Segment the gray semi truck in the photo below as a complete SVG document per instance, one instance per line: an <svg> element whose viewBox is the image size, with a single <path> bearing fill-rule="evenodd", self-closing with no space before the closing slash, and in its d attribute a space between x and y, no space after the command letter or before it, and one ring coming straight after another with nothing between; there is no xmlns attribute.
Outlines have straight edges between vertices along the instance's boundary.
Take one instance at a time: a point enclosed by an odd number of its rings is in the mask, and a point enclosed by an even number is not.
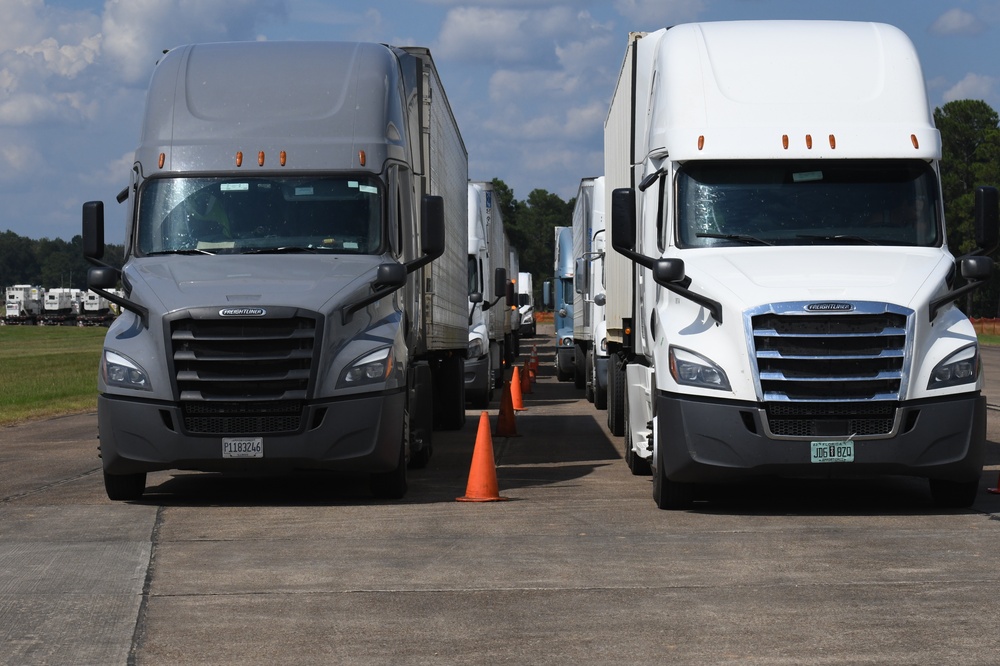
<svg viewBox="0 0 1000 666"><path fill-rule="evenodd" d="M125 207L126 260L122 269L104 264L104 205L98 200L83 205L84 253L91 265L88 287L124 310L106 336L99 372L98 426L106 489L111 500L136 499L144 493L147 472L168 469L283 472L301 469L335 470L368 475L374 496L399 499L407 491L407 467L425 466L432 452L432 429L458 429L464 422L464 361L467 351L467 153L429 50L365 43L249 42L184 46L167 52L154 69L129 183L117 198ZM124 295L111 291L120 282Z"/></svg>

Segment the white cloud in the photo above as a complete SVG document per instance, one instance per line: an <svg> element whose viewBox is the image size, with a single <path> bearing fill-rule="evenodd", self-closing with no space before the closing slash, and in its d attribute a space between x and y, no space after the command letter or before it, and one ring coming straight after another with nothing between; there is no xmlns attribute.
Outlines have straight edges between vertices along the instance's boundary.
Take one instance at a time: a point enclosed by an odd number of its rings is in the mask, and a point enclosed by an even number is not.
<svg viewBox="0 0 1000 666"><path fill-rule="evenodd" d="M435 51L439 57L486 63L529 64L534 67L556 65L555 46L561 38L569 40L578 35L578 26L581 16L568 7L560 6L540 10L461 7L449 10L443 21Z"/></svg>
<svg viewBox="0 0 1000 666"><path fill-rule="evenodd" d="M615 9L631 23L630 30L653 30L697 19L706 10L706 0L615 0L614 5Z"/></svg>
<svg viewBox="0 0 1000 666"><path fill-rule="evenodd" d="M102 25L105 53L127 83L144 83L163 50L190 43L218 41L258 40L257 25L263 21L287 16L286 0L107 0Z"/></svg>
<svg viewBox="0 0 1000 666"><path fill-rule="evenodd" d="M999 79L993 77L981 75L973 73L969 73L963 79L946 91L942 95L945 102L963 99L972 99L985 100L989 98L993 95Z"/></svg>
<svg viewBox="0 0 1000 666"><path fill-rule="evenodd" d="M940 16L931 26L931 32L940 35L973 35L982 33L985 28L985 23L971 13L959 8L953 8Z"/></svg>

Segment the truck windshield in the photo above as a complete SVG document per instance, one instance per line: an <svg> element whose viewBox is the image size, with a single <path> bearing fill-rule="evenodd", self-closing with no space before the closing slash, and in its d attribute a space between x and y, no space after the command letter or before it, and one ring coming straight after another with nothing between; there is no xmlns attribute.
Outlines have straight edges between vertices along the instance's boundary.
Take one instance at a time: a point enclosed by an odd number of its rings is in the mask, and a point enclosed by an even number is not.
<svg viewBox="0 0 1000 666"><path fill-rule="evenodd" d="M679 247L851 244L938 246L943 242L939 217L938 185L934 172L927 163L917 160L827 160L819 161L707 161L686 163L677 173L677 242Z"/></svg>
<svg viewBox="0 0 1000 666"><path fill-rule="evenodd" d="M194 254L274 252L327 252L361 254L375 254L382 250L382 199L378 181L365 177L262 177L229 179L176 177L149 179L140 190L137 214L138 253L142 255L173 253Z"/></svg>

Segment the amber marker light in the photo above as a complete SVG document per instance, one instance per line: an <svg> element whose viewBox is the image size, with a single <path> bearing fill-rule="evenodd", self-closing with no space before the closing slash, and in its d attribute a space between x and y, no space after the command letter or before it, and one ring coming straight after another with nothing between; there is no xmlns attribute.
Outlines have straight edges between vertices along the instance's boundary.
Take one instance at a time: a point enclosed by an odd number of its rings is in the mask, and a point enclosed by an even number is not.
<svg viewBox="0 0 1000 666"><path fill-rule="evenodd" d="M364 150L359 150L358 153L358 157L360 166L365 166L366 164L366 155Z"/></svg>
<svg viewBox="0 0 1000 666"><path fill-rule="evenodd" d="M165 156L164 152L159 154L158 162L158 166L161 170L164 166L165 162Z"/></svg>
<svg viewBox="0 0 1000 666"><path fill-rule="evenodd" d="M238 151L236 154L236 166L241 168L243 160L243 155L242 151Z"/></svg>
<svg viewBox="0 0 1000 666"><path fill-rule="evenodd" d="M913 146L915 149L919 149L919 142L917 137L915 134L911 134L911 142Z"/></svg>
<svg viewBox="0 0 1000 666"><path fill-rule="evenodd" d="M704 135L700 135L698 139L698 149L699 151L703 150L705 142L705 138Z"/></svg>
<svg viewBox="0 0 1000 666"><path fill-rule="evenodd" d="M258 156L258 165L262 167L263 165L264 167L265 159L265 155L264 151L259 151Z"/></svg>
<svg viewBox="0 0 1000 666"><path fill-rule="evenodd" d="M279 156L279 162L282 167L286 166L287 160L287 156L286 151L280 151Z"/></svg>
<svg viewBox="0 0 1000 666"><path fill-rule="evenodd" d="M832 134L829 135L829 140L830 148L832 149L836 149L836 137Z"/></svg>
<svg viewBox="0 0 1000 666"><path fill-rule="evenodd" d="M785 150L787 150L789 146L789 138L787 134L783 134L785 135L782 135L782 145Z"/></svg>
<svg viewBox="0 0 1000 666"><path fill-rule="evenodd" d="M811 134L807 134L805 138L806 142L806 147L811 150L813 146L813 143Z"/></svg>

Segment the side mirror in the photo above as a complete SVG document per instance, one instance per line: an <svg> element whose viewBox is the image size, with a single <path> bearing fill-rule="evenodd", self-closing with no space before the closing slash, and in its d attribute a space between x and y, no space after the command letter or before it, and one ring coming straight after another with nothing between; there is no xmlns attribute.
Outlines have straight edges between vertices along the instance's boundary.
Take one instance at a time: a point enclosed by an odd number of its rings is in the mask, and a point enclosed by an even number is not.
<svg viewBox="0 0 1000 666"><path fill-rule="evenodd" d="M469 296L469 302L473 304L477 304L483 302L483 294L480 292L472 292Z"/></svg>
<svg viewBox="0 0 1000 666"><path fill-rule="evenodd" d="M603 307L606 303L606 296L603 292L595 296L593 300L595 304L599 307Z"/></svg>
<svg viewBox="0 0 1000 666"><path fill-rule="evenodd" d="M422 200L422 228L421 232L422 240L422 250L425 255L430 256L431 260L438 258L444 253L445 243L444 202L441 196L425 195Z"/></svg>
<svg viewBox="0 0 1000 666"><path fill-rule="evenodd" d="M118 271L111 267L101 266L95 266L88 269L87 282L88 288L105 290L116 288L118 280Z"/></svg>
<svg viewBox="0 0 1000 666"><path fill-rule="evenodd" d="M997 189L992 187L978 187L975 193L975 231L977 246L987 254L992 253L1000 243L1000 200Z"/></svg>
<svg viewBox="0 0 1000 666"><path fill-rule="evenodd" d="M104 231L104 205L102 201L91 201L83 204L82 215L82 231L83 253L84 257L89 260L101 260L105 252Z"/></svg>
<svg viewBox="0 0 1000 666"><path fill-rule="evenodd" d="M545 281L542 286L542 298L543 306L548 309L552 309L552 303L553 301L551 291L551 281Z"/></svg>
<svg viewBox="0 0 1000 666"><path fill-rule="evenodd" d="M635 226L636 212L634 191L630 188L619 188L612 191L612 221L611 238L614 249L624 254L635 250Z"/></svg>
<svg viewBox="0 0 1000 666"><path fill-rule="evenodd" d="M992 275L993 261L990 257L982 255L964 256L959 261L959 270L962 277L967 280L972 281L986 280Z"/></svg>
<svg viewBox="0 0 1000 666"><path fill-rule="evenodd" d="M507 306L513 309L516 309L517 299L517 295L515 283L512 279L511 280L506 281L506 297L505 302Z"/></svg>
<svg viewBox="0 0 1000 666"><path fill-rule="evenodd" d="M506 268L502 267L495 268L494 277L494 296L496 300L507 296L507 277Z"/></svg>
<svg viewBox="0 0 1000 666"><path fill-rule="evenodd" d="M575 261L574 286L577 294L585 294L587 290L587 278L589 274L587 270L587 261L585 257L578 257Z"/></svg>
<svg viewBox="0 0 1000 666"><path fill-rule="evenodd" d="M670 258L672 259L659 259L654 262L652 269L652 275L654 280L657 284L664 285L672 284L680 282L685 279L685 267L683 259Z"/></svg>
<svg viewBox="0 0 1000 666"><path fill-rule="evenodd" d="M401 287L405 284L407 276L406 266L395 262L380 264L377 269L374 285L377 288L397 288Z"/></svg>

